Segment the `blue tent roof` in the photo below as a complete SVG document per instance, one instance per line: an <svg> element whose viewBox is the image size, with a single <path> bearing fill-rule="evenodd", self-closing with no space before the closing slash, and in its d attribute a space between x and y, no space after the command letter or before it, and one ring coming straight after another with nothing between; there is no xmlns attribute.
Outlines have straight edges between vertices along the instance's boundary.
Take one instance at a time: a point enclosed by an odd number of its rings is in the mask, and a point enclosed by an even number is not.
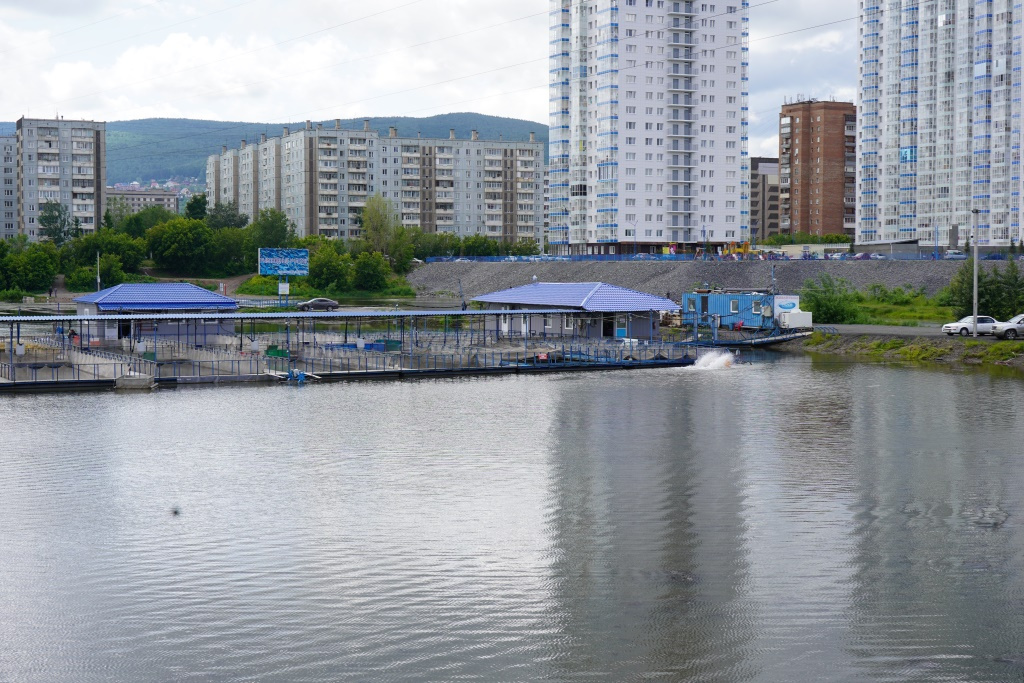
<svg viewBox="0 0 1024 683"><path fill-rule="evenodd" d="M669 299L603 283L562 283L537 282L477 297L473 301L509 305L526 305L556 308L572 308L590 312L623 312L678 311L680 306Z"/></svg>
<svg viewBox="0 0 1024 683"><path fill-rule="evenodd" d="M130 283L119 285L76 298L76 302L95 304L98 311L215 310L220 311L237 310L238 306L233 299L188 283Z"/></svg>

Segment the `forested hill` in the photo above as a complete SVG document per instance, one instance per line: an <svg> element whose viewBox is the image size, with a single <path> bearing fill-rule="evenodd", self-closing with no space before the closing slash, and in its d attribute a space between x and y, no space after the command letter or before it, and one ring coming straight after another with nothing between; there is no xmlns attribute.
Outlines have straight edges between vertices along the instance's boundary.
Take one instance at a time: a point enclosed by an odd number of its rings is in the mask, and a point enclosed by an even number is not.
<svg viewBox="0 0 1024 683"><path fill-rule="evenodd" d="M163 180L175 176L204 178L207 156L220 152L222 145L237 149L243 139L249 143L258 142L261 134L279 138L285 125L293 131L305 126L305 122L279 123L255 123L181 119L154 119L107 122L107 162L108 184L136 181ZM396 126L400 136L415 137L419 132L423 137L448 138L450 129L455 129L457 137L467 139L475 128L483 139L528 140L530 132L535 132L539 141L547 142L548 130L546 125L530 121L471 113L452 113L424 118L402 117L371 118L371 127L386 137L390 126ZM341 128L362 130L364 119L342 119ZM14 123L0 123L0 132L14 133ZM333 128L336 122L332 119L322 122L325 128Z"/></svg>

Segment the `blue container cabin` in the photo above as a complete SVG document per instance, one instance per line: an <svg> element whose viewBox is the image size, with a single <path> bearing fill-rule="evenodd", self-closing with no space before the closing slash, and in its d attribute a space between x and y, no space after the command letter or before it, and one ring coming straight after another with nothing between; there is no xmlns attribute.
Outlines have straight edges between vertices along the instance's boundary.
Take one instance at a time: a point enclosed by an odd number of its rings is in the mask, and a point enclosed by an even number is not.
<svg viewBox="0 0 1024 683"><path fill-rule="evenodd" d="M684 326L756 330L772 330L778 327L777 317L780 310L799 309L799 297L794 295L777 295L761 291L743 290L699 290L683 294L681 321Z"/></svg>

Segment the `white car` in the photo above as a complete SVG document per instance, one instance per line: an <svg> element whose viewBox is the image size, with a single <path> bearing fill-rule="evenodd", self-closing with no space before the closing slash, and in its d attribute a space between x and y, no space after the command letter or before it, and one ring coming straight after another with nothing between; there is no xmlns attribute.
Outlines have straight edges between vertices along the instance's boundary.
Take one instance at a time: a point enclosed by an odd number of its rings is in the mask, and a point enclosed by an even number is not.
<svg viewBox="0 0 1024 683"><path fill-rule="evenodd" d="M973 334L974 325L973 322L973 316L967 316L956 322L943 325L942 331L948 335L958 334L962 336L969 336ZM986 334L993 334L995 326L1001 323L989 316L978 316L977 321L977 331L979 335Z"/></svg>
<svg viewBox="0 0 1024 683"><path fill-rule="evenodd" d="M1000 322L995 325L993 329L993 333L997 338L1014 339L1020 337L1024 337L1024 314L1019 314L1005 322Z"/></svg>

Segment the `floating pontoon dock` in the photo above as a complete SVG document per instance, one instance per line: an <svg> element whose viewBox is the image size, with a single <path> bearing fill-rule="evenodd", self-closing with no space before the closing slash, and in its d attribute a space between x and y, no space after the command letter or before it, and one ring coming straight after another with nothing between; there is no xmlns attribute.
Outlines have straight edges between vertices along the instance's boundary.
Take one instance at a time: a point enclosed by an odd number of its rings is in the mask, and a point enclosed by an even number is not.
<svg viewBox="0 0 1024 683"><path fill-rule="evenodd" d="M589 314L561 309L540 310L279 312L275 313L131 314L18 316L0 317L0 329L7 333L0 341L0 392L128 388L235 382L326 381L676 367L693 364L696 351L688 344L662 340L596 339L579 333L588 323ZM656 312L627 314L657 327Z"/></svg>

